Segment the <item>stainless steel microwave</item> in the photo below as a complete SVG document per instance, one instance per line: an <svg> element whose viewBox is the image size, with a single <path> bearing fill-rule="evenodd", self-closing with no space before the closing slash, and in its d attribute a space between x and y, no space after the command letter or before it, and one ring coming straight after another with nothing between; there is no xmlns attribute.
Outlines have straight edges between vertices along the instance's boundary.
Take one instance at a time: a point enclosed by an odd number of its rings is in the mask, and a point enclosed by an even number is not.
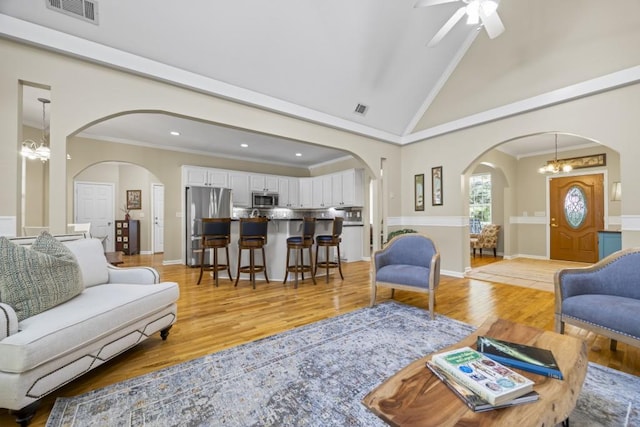
<svg viewBox="0 0 640 427"><path fill-rule="evenodd" d="M279 198L278 193L266 192L252 192L252 207L261 208L266 208L277 207Z"/></svg>

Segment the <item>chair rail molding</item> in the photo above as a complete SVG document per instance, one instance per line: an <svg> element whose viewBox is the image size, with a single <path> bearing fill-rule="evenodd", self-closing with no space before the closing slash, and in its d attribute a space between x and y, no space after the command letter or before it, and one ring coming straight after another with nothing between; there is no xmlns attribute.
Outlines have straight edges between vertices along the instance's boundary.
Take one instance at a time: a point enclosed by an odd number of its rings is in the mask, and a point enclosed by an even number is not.
<svg viewBox="0 0 640 427"><path fill-rule="evenodd" d="M446 227L469 227L469 216L404 216L402 217L388 217L387 222L388 226L423 226Z"/></svg>
<svg viewBox="0 0 640 427"><path fill-rule="evenodd" d="M640 231L640 215L623 215L619 218L621 218L621 227L622 231Z"/></svg>

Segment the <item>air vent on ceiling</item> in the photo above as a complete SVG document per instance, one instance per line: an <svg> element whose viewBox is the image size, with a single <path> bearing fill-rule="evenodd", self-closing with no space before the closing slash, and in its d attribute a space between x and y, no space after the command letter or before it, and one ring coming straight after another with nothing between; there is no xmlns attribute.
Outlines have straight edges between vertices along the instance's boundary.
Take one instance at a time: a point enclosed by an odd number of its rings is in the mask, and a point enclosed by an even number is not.
<svg viewBox="0 0 640 427"><path fill-rule="evenodd" d="M367 106L363 104L357 104L357 105L354 111L358 114L365 115L367 110L368 110L368 106Z"/></svg>
<svg viewBox="0 0 640 427"><path fill-rule="evenodd" d="M64 13L70 16L73 16L98 25L98 5L96 1L92 0L46 0L47 6L50 9Z"/></svg>

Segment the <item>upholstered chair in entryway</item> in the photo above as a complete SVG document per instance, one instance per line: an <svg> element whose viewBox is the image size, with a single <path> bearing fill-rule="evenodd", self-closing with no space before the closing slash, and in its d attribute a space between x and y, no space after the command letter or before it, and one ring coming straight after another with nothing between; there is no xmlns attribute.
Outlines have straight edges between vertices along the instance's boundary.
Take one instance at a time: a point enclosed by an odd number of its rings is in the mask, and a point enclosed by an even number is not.
<svg viewBox="0 0 640 427"><path fill-rule="evenodd" d="M480 249L480 254L482 257L482 249L493 249L493 253L495 258L497 255L498 235L501 228L501 225L489 224L482 228L481 233L477 235L471 234L470 245L471 249L473 249L473 256L475 257L476 253L476 249Z"/></svg>

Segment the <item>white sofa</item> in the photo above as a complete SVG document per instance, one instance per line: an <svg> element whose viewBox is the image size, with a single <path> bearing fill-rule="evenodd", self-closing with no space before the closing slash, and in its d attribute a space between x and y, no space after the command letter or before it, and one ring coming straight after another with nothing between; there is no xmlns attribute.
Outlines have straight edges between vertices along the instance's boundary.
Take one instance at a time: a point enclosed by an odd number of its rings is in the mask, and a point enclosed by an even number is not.
<svg viewBox="0 0 640 427"><path fill-rule="evenodd" d="M169 330L176 320L179 291L177 283L171 282L159 283L159 276L156 270L147 267L131 268L116 268L107 263L100 239L77 238L63 243L75 254L79 264L85 288L80 294L61 304L18 322L16 313L9 305L0 303L0 408L7 408L15 414L18 424L27 425L34 414L40 399L55 390L139 343L159 331L163 340L167 338ZM29 243L29 239L14 239L20 244Z"/></svg>

